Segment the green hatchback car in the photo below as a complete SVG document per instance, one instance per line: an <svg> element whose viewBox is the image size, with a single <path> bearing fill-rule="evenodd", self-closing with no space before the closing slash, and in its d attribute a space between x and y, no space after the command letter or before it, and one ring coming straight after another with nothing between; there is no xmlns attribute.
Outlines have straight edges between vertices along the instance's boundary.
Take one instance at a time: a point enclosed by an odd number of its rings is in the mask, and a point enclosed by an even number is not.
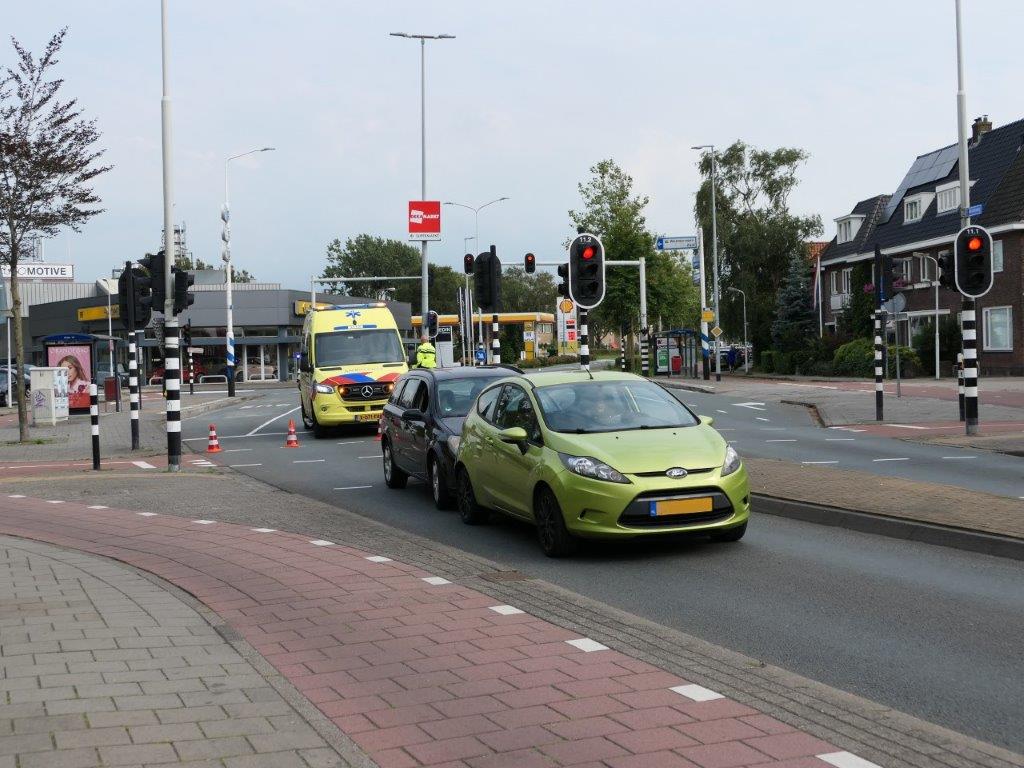
<svg viewBox="0 0 1024 768"><path fill-rule="evenodd" d="M572 371L534 373L498 382L481 391L467 418L459 441L456 470L458 507L463 523L485 523L492 509L535 524L543 552L552 557L571 555L579 538L626 538L686 532L708 534L717 541L737 541L744 535L750 511L748 475L738 455L711 426L711 419L697 416L656 383L625 373Z"/></svg>

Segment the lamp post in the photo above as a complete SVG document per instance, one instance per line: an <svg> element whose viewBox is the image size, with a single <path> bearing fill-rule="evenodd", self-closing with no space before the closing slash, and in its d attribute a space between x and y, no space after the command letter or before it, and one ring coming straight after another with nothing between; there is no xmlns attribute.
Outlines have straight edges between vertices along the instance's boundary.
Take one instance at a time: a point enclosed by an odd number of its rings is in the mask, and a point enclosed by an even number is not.
<svg viewBox="0 0 1024 768"><path fill-rule="evenodd" d="M421 58L421 200L426 200L426 150L425 127L425 46L426 40L435 40L454 39L455 35L441 34L437 35L415 34L400 32L390 33L390 36L420 40ZM421 318L424 325L428 310L428 240L421 240L422 257L421 278Z"/></svg>
<svg viewBox="0 0 1024 768"><path fill-rule="evenodd" d="M725 290L740 294L742 298L743 316L744 353L744 369L745 373L749 373L749 355L747 335L747 324L746 301L745 292L740 289L730 286Z"/></svg>
<svg viewBox="0 0 1024 768"><path fill-rule="evenodd" d="M463 316L460 321L462 325L461 332L463 344L463 358L466 365L473 360L473 348L474 342L472 302L470 292L470 277L468 273L464 275L465 281L464 306ZM464 254L468 252L468 244L470 240L476 241L476 235L464 237Z"/></svg>
<svg viewBox="0 0 1024 768"><path fill-rule="evenodd" d="M264 147L255 149L229 157L225 160L224 171L224 204L221 214L223 224L222 239L223 243L222 252L222 258L226 266L226 356L228 397L235 397L235 362L233 320L233 276L230 246L230 232L229 177L228 171L230 162L251 154L270 151L274 151L275 147Z"/></svg>
<svg viewBox="0 0 1024 768"><path fill-rule="evenodd" d="M940 268L936 257L925 254L925 257L934 263L934 275L935 279L931 282L934 288L935 298L934 331L934 365L935 367L934 376L937 381L940 377L940 344L939 321L939 290L940 284L938 279Z"/></svg>
<svg viewBox="0 0 1024 768"><path fill-rule="evenodd" d="M444 202L444 205L449 206L461 207L474 212L475 220L475 234L472 239L480 246L479 231L479 212L483 209L491 205L510 199L508 196L503 196L476 207L460 203L449 201ZM470 308L469 319L469 327L472 336L472 308ZM466 290L468 296L469 288L469 276L466 274ZM483 343L482 327L481 329L480 342ZM464 238L464 244L471 238Z"/></svg>
<svg viewBox="0 0 1024 768"><path fill-rule="evenodd" d="M711 168L712 218L713 262L714 279L713 288L713 296L715 320L716 327L720 327L719 301L720 297L719 286L719 268L716 207L716 158L714 146L709 144L691 147L695 150L701 150L706 149L710 150ZM716 382L721 380L721 364L718 339L716 336L714 344L716 362L715 367Z"/></svg>

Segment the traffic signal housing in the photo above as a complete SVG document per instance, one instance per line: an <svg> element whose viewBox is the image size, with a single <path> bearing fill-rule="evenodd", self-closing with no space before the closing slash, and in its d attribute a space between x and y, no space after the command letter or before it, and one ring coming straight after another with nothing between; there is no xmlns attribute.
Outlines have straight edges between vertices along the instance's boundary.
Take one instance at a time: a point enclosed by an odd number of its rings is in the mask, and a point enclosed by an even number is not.
<svg viewBox="0 0 1024 768"><path fill-rule="evenodd" d="M186 349L192 345L191 320L183 326L183 345Z"/></svg>
<svg viewBox="0 0 1024 768"><path fill-rule="evenodd" d="M468 253L464 255L464 273L468 275L474 273L474 267L475 259L472 253Z"/></svg>
<svg viewBox="0 0 1024 768"><path fill-rule="evenodd" d="M144 281L144 287L150 290L150 309L155 308L162 312L166 303L165 265L165 254L163 249L154 254L147 254L138 262L147 274Z"/></svg>
<svg viewBox="0 0 1024 768"><path fill-rule="evenodd" d="M978 298L988 293L993 284L992 241L991 235L985 228L973 225L964 228L959 232L954 242L954 264L955 284L960 293L971 298Z"/></svg>
<svg viewBox="0 0 1024 768"><path fill-rule="evenodd" d="M557 267L557 272L561 281L557 287L558 295L567 298L570 296L568 283L569 279L569 266L568 263L562 264Z"/></svg>
<svg viewBox="0 0 1024 768"><path fill-rule="evenodd" d="M427 314L427 320L426 333L431 339L436 338L438 331L438 313L431 309Z"/></svg>
<svg viewBox="0 0 1024 768"><path fill-rule="evenodd" d="M600 238L593 234L583 233L574 238L569 247L569 286L570 297L579 306L586 309L592 309L600 304L605 294L605 268L604 249Z"/></svg>
<svg viewBox="0 0 1024 768"><path fill-rule="evenodd" d="M120 319L124 328L130 332L147 326L151 318L151 299L149 278L142 270L136 267L130 267L122 271L118 283L118 302Z"/></svg>
<svg viewBox="0 0 1024 768"><path fill-rule="evenodd" d="M496 248L492 245L490 251L479 253L474 262L474 297L478 306L485 310L496 312L500 310L501 278L501 264L496 252Z"/></svg>
<svg viewBox="0 0 1024 768"><path fill-rule="evenodd" d="M194 284L195 280L194 276L184 270L174 267L172 271L174 291L173 296L173 311L175 315L179 315L186 309L194 303L195 297L189 290Z"/></svg>
<svg viewBox="0 0 1024 768"><path fill-rule="evenodd" d="M536 267L536 256L532 253L526 253L524 257L524 265L526 273L531 274L535 273Z"/></svg>
<svg viewBox="0 0 1024 768"><path fill-rule="evenodd" d="M952 252L944 252L937 255L937 261L939 272L937 280L944 289L956 290L955 277L955 264Z"/></svg>
<svg viewBox="0 0 1024 768"><path fill-rule="evenodd" d="M894 294L904 287L904 273L903 269L904 259L897 259L890 255L884 255L882 259L882 272L881 276L883 301L893 300Z"/></svg>

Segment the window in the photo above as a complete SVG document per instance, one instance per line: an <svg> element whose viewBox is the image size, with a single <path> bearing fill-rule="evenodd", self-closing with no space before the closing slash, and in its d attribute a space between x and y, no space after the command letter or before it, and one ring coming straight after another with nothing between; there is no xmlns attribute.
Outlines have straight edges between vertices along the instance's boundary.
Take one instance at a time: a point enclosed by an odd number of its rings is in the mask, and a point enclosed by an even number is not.
<svg viewBox="0 0 1024 768"><path fill-rule="evenodd" d="M403 390L398 402L399 406L404 409L419 407L418 403L425 400L425 396L426 384L422 379L416 378L408 380Z"/></svg>
<svg viewBox="0 0 1024 768"><path fill-rule="evenodd" d="M481 390L494 379L479 376L439 380L437 387L437 400L439 407L439 412L442 418L463 417L467 415L474 401Z"/></svg>
<svg viewBox="0 0 1024 768"><path fill-rule="evenodd" d="M1003 240L994 240L993 243L992 256L993 272L1002 272L1004 268L1004 257Z"/></svg>
<svg viewBox="0 0 1024 768"><path fill-rule="evenodd" d="M395 330L386 330L380 329L325 333L317 333L314 338L316 367L320 368L358 364L400 362L405 360L404 352L399 335Z"/></svg>
<svg viewBox="0 0 1024 768"><path fill-rule="evenodd" d="M918 253L913 255L917 263L917 269L921 282L933 282L937 279L935 275L935 270L936 264L931 256L924 254Z"/></svg>
<svg viewBox="0 0 1024 768"><path fill-rule="evenodd" d="M937 214L953 211L958 209L960 204L960 187L958 181L953 183L941 186L936 188L937 200Z"/></svg>
<svg viewBox="0 0 1024 768"><path fill-rule="evenodd" d="M400 380L397 384L388 401L392 404L398 404L400 399L401 394L408 380Z"/></svg>
<svg viewBox="0 0 1024 768"><path fill-rule="evenodd" d="M525 430L530 441L537 443L541 441L541 433L534 409L529 397L521 387L508 384L499 402L495 420L497 428L504 429L520 427Z"/></svg>
<svg viewBox="0 0 1024 768"><path fill-rule="evenodd" d="M631 430L676 428L696 425L698 421L690 411L659 385L649 382L595 380L586 382L538 387L535 391L546 425L556 432L576 433L609 432Z"/></svg>
<svg viewBox="0 0 1024 768"><path fill-rule="evenodd" d="M912 199L905 202L904 221L908 223L922 219L921 203L920 199Z"/></svg>
<svg viewBox="0 0 1024 768"><path fill-rule="evenodd" d="M838 289L838 278L841 273L837 270L829 272L830 290L830 295L837 295L841 292Z"/></svg>
<svg viewBox="0 0 1024 768"><path fill-rule="evenodd" d="M843 269L841 273L841 293L847 295L851 293L852 274L853 268L849 267Z"/></svg>
<svg viewBox="0 0 1024 768"><path fill-rule="evenodd" d="M479 397L477 401L477 410L479 415L488 422L493 423L494 419L495 405L502 388L501 386L497 386L485 391Z"/></svg>
<svg viewBox="0 0 1024 768"><path fill-rule="evenodd" d="M907 258L896 260L896 266L900 275L900 281L905 285L912 283L912 260Z"/></svg>
<svg viewBox="0 0 1024 768"><path fill-rule="evenodd" d="M839 243L845 243L852 240L852 223L849 219L845 221L841 221L838 226L838 236L837 238Z"/></svg>
<svg viewBox="0 0 1024 768"><path fill-rule="evenodd" d="M1012 351L1013 347L1012 332L1012 308L1008 306L1002 307L988 307L983 310L984 320L984 349L990 351Z"/></svg>

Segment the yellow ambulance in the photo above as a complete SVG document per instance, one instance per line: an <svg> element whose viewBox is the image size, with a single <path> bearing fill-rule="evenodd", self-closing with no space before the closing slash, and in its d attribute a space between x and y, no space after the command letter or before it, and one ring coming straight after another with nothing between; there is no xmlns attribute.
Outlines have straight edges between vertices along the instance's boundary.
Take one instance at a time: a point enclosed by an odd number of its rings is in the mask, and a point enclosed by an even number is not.
<svg viewBox="0 0 1024 768"><path fill-rule="evenodd" d="M299 360L299 390L303 424L319 438L324 436L327 428L335 426L377 422L398 378L408 370L403 342L393 315L383 302L340 305L308 312L305 318Z"/></svg>

